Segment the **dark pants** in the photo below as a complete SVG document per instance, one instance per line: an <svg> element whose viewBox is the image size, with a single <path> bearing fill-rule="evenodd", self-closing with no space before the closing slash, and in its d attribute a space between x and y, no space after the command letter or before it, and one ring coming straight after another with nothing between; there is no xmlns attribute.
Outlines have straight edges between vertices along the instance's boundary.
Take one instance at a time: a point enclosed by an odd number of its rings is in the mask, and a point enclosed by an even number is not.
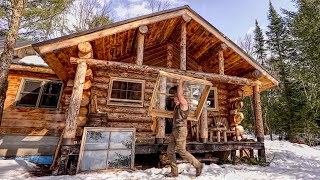
<svg viewBox="0 0 320 180"><path fill-rule="evenodd" d="M170 162L171 168L171 172L178 174L178 170L176 158L176 152L178 152L181 157L185 160L186 160L190 163L196 168L198 168L202 165L201 164L192 154L190 154L186 149L187 128L188 127L176 127L178 128L173 128L170 138L169 144L168 145L167 152Z"/></svg>

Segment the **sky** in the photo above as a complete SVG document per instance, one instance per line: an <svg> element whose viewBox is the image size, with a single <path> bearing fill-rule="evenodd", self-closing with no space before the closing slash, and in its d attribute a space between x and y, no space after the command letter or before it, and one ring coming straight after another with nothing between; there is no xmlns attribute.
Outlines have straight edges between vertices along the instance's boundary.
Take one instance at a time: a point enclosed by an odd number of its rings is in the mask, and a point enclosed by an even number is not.
<svg viewBox="0 0 320 180"><path fill-rule="evenodd" d="M267 18L267 14L269 6L269 0L165 0L171 2L171 7L176 7L184 5L188 5L210 23L218 29L232 40L236 40L242 37L247 33L252 32L255 26L255 19L257 19L263 30L267 27L268 23ZM148 7L147 0L113 0L112 3L113 10L112 15L116 20L122 20L140 15L151 13L151 11ZM280 13L280 9L283 8L289 10L295 10L294 6L291 0L273 0L272 2L277 11Z"/></svg>

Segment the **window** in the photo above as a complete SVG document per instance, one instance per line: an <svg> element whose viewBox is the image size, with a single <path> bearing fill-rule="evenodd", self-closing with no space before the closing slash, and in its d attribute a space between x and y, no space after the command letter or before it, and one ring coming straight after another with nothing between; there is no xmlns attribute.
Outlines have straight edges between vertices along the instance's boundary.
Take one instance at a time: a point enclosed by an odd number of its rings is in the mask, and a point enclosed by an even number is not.
<svg viewBox="0 0 320 180"><path fill-rule="evenodd" d="M160 71L158 79L154 89L148 113L149 116L156 117L173 118L173 112L174 106L173 97L176 90L175 86L177 86L180 78L186 79L184 90L184 95L186 100L187 100L190 107L190 112L188 118L190 120L197 121L201 114L203 106L206 104L206 100L208 96L210 89L212 85L211 82L202 79L198 79L194 78L166 72ZM161 89L159 88L161 83Z"/></svg>
<svg viewBox="0 0 320 180"><path fill-rule="evenodd" d="M217 93L217 89L216 87L212 87L210 90L207 100L207 109L210 110L218 110L218 102Z"/></svg>
<svg viewBox="0 0 320 180"><path fill-rule="evenodd" d="M61 95L63 85L61 81L50 81L42 80L28 79L24 79L20 87L20 91L18 94L16 102L16 106L19 107L41 108L52 108L54 109L58 107L59 100Z"/></svg>
<svg viewBox="0 0 320 180"><path fill-rule="evenodd" d="M144 94L145 81L143 80L138 80L122 78L111 78L109 91L108 96L108 105L112 105L133 106L143 106Z"/></svg>
<svg viewBox="0 0 320 180"><path fill-rule="evenodd" d="M134 168L134 158L135 136L135 128L113 128L85 127L82 139L78 164L77 171L94 170L99 170L121 168Z"/></svg>

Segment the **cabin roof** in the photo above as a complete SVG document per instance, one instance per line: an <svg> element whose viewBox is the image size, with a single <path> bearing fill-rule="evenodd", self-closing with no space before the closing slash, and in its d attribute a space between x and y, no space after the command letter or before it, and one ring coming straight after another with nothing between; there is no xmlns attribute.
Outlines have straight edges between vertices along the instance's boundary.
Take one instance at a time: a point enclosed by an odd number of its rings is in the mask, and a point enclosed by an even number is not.
<svg viewBox="0 0 320 180"><path fill-rule="evenodd" d="M19 39L17 39L15 46L15 50L30 46L33 45L31 44L36 42L32 41L25 40ZM5 36L0 36L0 52L2 52L4 48L4 45L6 38Z"/></svg>
<svg viewBox="0 0 320 180"><path fill-rule="evenodd" d="M36 51L40 54L51 68L56 72L59 77L66 78L70 78L74 77L75 68L71 66L69 61L70 57L77 57L78 52L77 45L82 42L90 42L93 47L94 59L107 60L111 60L123 62L134 62L134 50L137 28L142 25L147 25L149 29L145 41L145 65L164 66L165 62L165 53L161 56L160 52L165 52L166 46L167 42L173 43L176 54L179 54L179 34L180 30L181 16L185 14L189 15L192 19L188 25L187 31L187 69L198 71L197 66L202 64L204 72L217 73L217 58L213 54L219 44L224 43L229 47L224 53L225 63L225 74L235 76L241 77L254 70L258 70L264 75L259 79L262 83L262 91L279 85L279 81L273 76L262 66L238 46L188 6L181 7L154 13L114 23L89 30L64 36L54 39L36 43L32 45ZM67 72L69 74L62 74Z"/></svg>

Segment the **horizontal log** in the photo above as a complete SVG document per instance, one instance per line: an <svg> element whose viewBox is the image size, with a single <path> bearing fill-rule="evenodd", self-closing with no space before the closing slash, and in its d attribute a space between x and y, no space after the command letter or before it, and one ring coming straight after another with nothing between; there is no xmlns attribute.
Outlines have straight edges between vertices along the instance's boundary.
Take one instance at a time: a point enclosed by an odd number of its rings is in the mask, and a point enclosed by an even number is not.
<svg viewBox="0 0 320 180"><path fill-rule="evenodd" d="M158 71L163 71L171 73L175 73L181 75L193 77L201 79L205 79L221 83L234 84L252 86L261 84L259 83L261 82L251 80L249 79L232 76L222 75L217 74L200 72L192 71L187 71L176 69L165 68L150 66L143 65L139 65L128 63L124 63L111 61L107 61L94 59L86 59L87 64L92 68L95 69L120 69L125 70L128 72L137 72L139 71L147 76L149 75L147 74L157 74L160 72ZM77 61L80 59L78 58L72 57L71 56L70 61Z"/></svg>
<svg viewBox="0 0 320 180"><path fill-rule="evenodd" d="M106 72L105 70L101 69L95 69L95 77L110 77L118 77L134 79L143 79L149 81L154 81L154 83L157 79L158 74L151 74L148 76L146 76L140 72L133 72L129 73L126 71L122 69L111 69Z"/></svg>
<svg viewBox="0 0 320 180"><path fill-rule="evenodd" d="M110 81L110 77L100 76L95 76L93 80L93 83L109 83Z"/></svg>
<svg viewBox="0 0 320 180"><path fill-rule="evenodd" d="M108 122L125 122L130 123L134 122L151 123L153 122L151 117L149 117L146 115L129 114L119 113L109 113L108 116Z"/></svg>
<svg viewBox="0 0 320 180"><path fill-rule="evenodd" d="M9 121L2 121L1 124L3 126L14 127L18 127L22 128L27 127L44 128L59 129L63 128L65 126L65 122L53 122L49 121L35 120L22 121L19 119L12 119Z"/></svg>
<svg viewBox="0 0 320 180"><path fill-rule="evenodd" d="M242 76L243 77L256 80L263 76L264 75L260 72L262 71L257 70L253 70L255 71L252 71Z"/></svg>
<svg viewBox="0 0 320 180"><path fill-rule="evenodd" d="M0 135L28 135L33 136L31 135L38 136L60 136L61 132L61 130L59 129L41 128L31 128L23 127L25 128L17 127L7 127L1 126L0 129Z"/></svg>
<svg viewBox="0 0 320 180"><path fill-rule="evenodd" d="M147 111L149 111L145 108L129 107L113 106L103 106L105 107L101 107L98 109L102 112L107 113L120 113L137 114L147 114Z"/></svg>
<svg viewBox="0 0 320 180"><path fill-rule="evenodd" d="M21 65L13 64L10 66L10 70L21 71L26 71L30 72L39 73L50 74L55 75L54 71L50 68L46 67L41 67L29 66Z"/></svg>
<svg viewBox="0 0 320 180"><path fill-rule="evenodd" d="M191 143L186 145L186 149L191 153L208 152L227 151L243 149L264 149L264 143L254 142L230 142L226 143L205 143L207 144L199 143ZM135 149L135 154L149 154L166 153L167 149L167 144L160 145L156 144L136 144Z"/></svg>
<svg viewBox="0 0 320 180"><path fill-rule="evenodd" d="M147 123L126 123L112 122L108 122L107 126L109 127L122 128L132 128L132 127L136 128L136 132L151 132L151 124Z"/></svg>
<svg viewBox="0 0 320 180"><path fill-rule="evenodd" d="M9 124L11 120L18 120L23 121L36 120L43 121L44 123L48 121L56 122L59 121L64 121L65 119L65 115L64 113L54 114L35 113L24 112L14 113L13 113L6 111L3 114L2 120L5 121L9 121Z"/></svg>

